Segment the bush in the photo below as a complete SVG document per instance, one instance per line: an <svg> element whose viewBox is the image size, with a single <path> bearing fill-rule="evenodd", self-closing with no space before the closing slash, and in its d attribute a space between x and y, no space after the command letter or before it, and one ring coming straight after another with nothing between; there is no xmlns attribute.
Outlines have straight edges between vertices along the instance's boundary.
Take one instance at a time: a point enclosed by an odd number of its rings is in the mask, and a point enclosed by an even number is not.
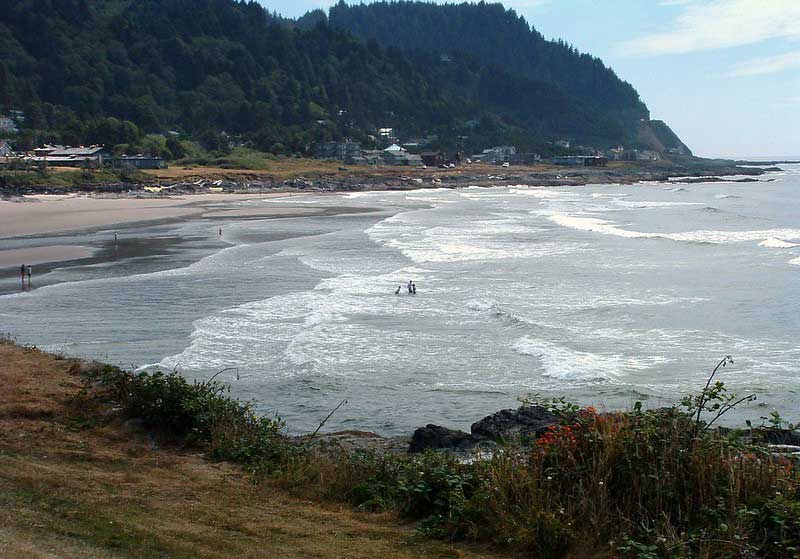
<svg viewBox="0 0 800 559"><path fill-rule="evenodd" d="M107 367L94 375L126 416L141 418L149 428L210 450L212 458L242 463L261 480L266 476L308 496L349 503L363 510L391 510L418 521L421 533L440 538L488 541L544 558L557 558L577 549L605 550L611 556L640 558L701 558L757 557L767 559L800 558L800 474L796 465L743 438L740 433L706 429L703 412L714 418L734 398L710 382L704 395L687 399L689 407L644 411L638 405L632 411L607 414L561 402L552 403L562 419L530 446L500 446L491 457L465 463L454 456L433 452L400 456L362 451L348 452L334 445L292 443L281 434L281 420L257 417L250 407L226 396L227 386L214 382L190 383L175 373L130 373Z"/></svg>
<svg viewBox="0 0 800 559"><path fill-rule="evenodd" d="M289 453L289 443L281 433L283 424L280 420L255 416L250 406L226 396L228 386L215 381L191 383L175 372L133 373L107 366L93 374L90 380L100 381L110 398L119 405L124 416L142 420L147 428L166 438L192 445L208 447L212 457L219 460L229 460L259 468L274 467Z"/></svg>

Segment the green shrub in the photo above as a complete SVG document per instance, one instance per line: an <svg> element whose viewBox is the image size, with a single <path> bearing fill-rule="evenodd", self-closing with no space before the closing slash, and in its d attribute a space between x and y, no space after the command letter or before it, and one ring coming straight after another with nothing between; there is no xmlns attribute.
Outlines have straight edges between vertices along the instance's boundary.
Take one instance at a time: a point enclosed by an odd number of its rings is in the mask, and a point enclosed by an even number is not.
<svg viewBox="0 0 800 559"><path fill-rule="evenodd" d="M110 398L119 405L124 416L142 420L147 428L165 437L181 441L191 445L207 446L213 459L234 461L261 469L275 467L290 453L292 448L285 436L280 433L284 423L279 419L257 417L249 406L227 396L228 386L217 382L189 382L177 373L151 372L134 373L106 366L92 375L91 380L100 381Z"/></svg>
<svg viewBox="0 0 800 559"><path fill-rule="evenodd" d="M208 449L212 458L242 463L261 480L266 476L308 496L349 503L363 510L395 511L418 522L420 533L439 538L487 541L544 558L558 558L577 548L605 550L610 556L642 559L758 557L765 559L800 558L800 475L797 465L745 440L739 432L709 430L703 414L713 419L738 399L725 393L724 386L709 383L702 395L685 400L688 407L646 411L637 406L631 411L606 414L559 401L550 404L562 419L529 447L507 446L497 448L493 455L466 463L451 455L434 452L401 456L363 451L347 451L334 444L298 444L281 435L281 420L256 416L249 406L228 397L226 384L189 382L176 373L129 373L108 366L92 374L125 416L141 418L150 429Z"/></svg>

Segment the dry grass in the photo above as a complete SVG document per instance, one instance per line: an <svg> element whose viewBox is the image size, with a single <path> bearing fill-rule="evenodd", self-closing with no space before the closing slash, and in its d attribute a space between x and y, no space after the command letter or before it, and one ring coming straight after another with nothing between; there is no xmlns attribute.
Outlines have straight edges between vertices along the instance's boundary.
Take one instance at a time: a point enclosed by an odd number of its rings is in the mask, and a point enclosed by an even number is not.
<svg viewBox="0 0 800 559"><path fill-rule="evenodd" d="M563 172L565 168L551 165L519 166L504 168L496 165L476 164L450 169L382 166L377 167L369 166L345 165L336 161L301 158L283 158L264 161L264 169L257 170L196 166L172 166L166 169L150 170L143 171L159 180L172 180L205 178L214 180L224 178L264 178L283 180L300 177L310 178L326 176L362 176L395 178L399 176L416 177L445 176L458 174L477 175L537 173L547 173L560 170ZM619 162L614 164L615 169L624 168L629 164Z"/></svg>
<svg viewBox="0 0 800 559"><path fill-rule="evenodd" d="M79 389L75 363L31 349L0 342L0 384L5 392L0 402L0 558L208 557L329 558L493 557L485 549L418 540L411 526L401 523L395 516L357 513L345 507L321 504L299 499L267 484L253 485L235 466L209 463L201 455L172 448L160 448L144 435L118 426L88 426L77 420L90 414L77 414L70 402Z"/></svg>

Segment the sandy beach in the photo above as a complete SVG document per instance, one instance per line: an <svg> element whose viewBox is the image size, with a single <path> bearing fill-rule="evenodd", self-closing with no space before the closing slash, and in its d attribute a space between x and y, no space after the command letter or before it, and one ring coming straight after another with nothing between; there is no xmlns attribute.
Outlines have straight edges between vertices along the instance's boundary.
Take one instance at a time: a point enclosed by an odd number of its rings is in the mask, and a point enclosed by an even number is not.
<svg viewBox="0 0 800 559"><path fill-rule="evenodd" d="M292 192L256 195L236 194L204 194L165 198L101 198L73 195L44 195L26 196L18 201L0 201L0 241L5 238L55 233L95 228L128 223L136 223L199 216L210 210L203 205L216 202L294 196L299 195ZM275 208L275 212L282 215L305 214L303 208ZM262 215L268 218L274 210L266 208L248 215Z"/></svg>
<svg viewBox="0 0 800 559"><path fill-rule="evenodd" d="M95 257L99 253L96 246L58 242L59 237L77 232L88 231L115 226L121 229L160 222L194 218L203 219L263 219L306 216L321 213L317 208L288 206L240 208L225 206L227 202L303 195L298 193L238 194L218 194L214 193L163 198L103 198L78 195L43 195L27 196L15 201L0 201L0 269L9 274L22 263L33 265L59 263ZM21 238L42 236L40 246L20 246Z"/></svg>

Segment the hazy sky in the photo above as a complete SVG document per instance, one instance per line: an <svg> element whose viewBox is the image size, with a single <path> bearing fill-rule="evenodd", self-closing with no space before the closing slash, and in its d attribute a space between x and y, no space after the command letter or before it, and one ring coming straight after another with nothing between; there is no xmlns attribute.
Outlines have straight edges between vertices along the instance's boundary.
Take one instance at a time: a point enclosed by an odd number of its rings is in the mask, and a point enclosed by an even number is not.
<svg viewBox="0 0 800 559"><path fill-rule="evenodd" d="M652 117L665 120L697 155L738 157L755 156L800 156L800 0L507 0L502 4L514 9L548 38L563 38L580 49L600 57L622 77L636 88L650 109ZM326 8L335 2L323 0L259 0L269 9L293 18L315 8Z"/></svg>

